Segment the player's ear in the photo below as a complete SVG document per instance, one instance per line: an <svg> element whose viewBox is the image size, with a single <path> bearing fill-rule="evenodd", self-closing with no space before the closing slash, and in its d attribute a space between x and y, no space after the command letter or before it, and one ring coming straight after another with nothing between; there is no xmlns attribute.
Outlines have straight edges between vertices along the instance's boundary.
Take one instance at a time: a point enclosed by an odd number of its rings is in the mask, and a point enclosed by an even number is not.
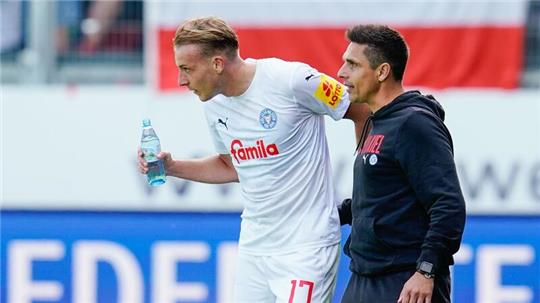
<svg viewBox="0 0 540 303"><path fill-rule="evenodd" d="M223 72L225 63L225 59L221 56L214 56L212 59L212 66L214 70L217 74L221 74Z"/></svg>
<svg viewBox="0 0 540 303"><path fill-rule="evenodd" d="M390 75L391 71L391 67L389 63L385 62L383 63L377 67L376 74L377 72L377 80L380 82L384 82Z"/></svg>

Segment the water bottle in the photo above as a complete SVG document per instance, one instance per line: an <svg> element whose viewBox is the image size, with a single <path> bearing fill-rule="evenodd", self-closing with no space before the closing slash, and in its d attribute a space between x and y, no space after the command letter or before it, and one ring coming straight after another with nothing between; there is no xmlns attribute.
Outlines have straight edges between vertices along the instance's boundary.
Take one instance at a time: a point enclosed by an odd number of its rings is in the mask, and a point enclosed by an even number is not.
<svg viewBox="0 0 540 303"><path fill-rule="evenodd" d="M157 159L157 154L161 151L160 142L153 128L149 119L143 119L143 126L141 142L141 147L143 154L144 159L148 162L148 167L147 178L149 185L154 186L158 186L164 184L166 181L166 177L163 160Z"/></svg>

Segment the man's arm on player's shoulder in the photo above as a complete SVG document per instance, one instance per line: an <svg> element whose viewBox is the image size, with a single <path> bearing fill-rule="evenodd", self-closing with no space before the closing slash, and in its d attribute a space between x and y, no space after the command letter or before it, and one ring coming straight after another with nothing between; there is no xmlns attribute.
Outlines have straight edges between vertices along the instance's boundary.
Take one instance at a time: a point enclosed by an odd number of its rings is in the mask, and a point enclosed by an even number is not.
<svg viewBox="0 0 540 303"><path fill-rule="evenodd" d="M180 160L173 160L170 153L163 152L158 155L158 158L163 158L167 175L199 182L216 184L221 183L238 182L238 176L231 159L230 155L226 154L219 154L200 159Z"/></svg>
<svg viewBox="0 0 540 303"><path fill-rule="evenodd" d="M358 144L365 123L367 119L371 113L369 107L365 104L351 103L349 107L344 116L344 118L354 121L355 126L356 144Z"/></svg>
<svg viewBox="0 0 540 303"><path fill-rule="evenodd" d="M344 116L344 118L354 121L355 126L356 144L360 139L361 133L365 123L367 119L370 114L370 110L366 104L360 104L350 103L349 107ZM352 224L352 199L345 199L338 207L338 211L341 225Z"/></svg>

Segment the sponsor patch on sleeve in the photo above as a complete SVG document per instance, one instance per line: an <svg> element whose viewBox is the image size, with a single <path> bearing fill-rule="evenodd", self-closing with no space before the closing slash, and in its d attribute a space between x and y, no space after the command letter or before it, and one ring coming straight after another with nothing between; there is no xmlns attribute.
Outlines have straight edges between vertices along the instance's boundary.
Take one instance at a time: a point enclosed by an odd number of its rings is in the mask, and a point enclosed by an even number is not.
<svg viewBox="0 0 540 303"><path fill-rule="evenodd" d="M322 102L326 104L333 109L337 107L341 101L344 91L343 85L334 79L325 75L321 75L319 85L316 90L314 94L315 98Z"/></svg>

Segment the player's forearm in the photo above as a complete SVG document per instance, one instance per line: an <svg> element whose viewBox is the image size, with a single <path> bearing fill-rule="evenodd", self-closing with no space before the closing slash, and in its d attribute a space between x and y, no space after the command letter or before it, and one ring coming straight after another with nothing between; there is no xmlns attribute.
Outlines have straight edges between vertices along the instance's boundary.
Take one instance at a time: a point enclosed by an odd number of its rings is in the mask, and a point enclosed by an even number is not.
<svg viewBox="0 0 540 303"><path fill-rule="evenodd" d="M184 179L205 183L219 184L220 183L238 182L238 177L236 171L232 165L229 165L218 156L206 157L208 158L185 160L174 160L172 164L167 167L167 175L173 176Z"/></svg>

